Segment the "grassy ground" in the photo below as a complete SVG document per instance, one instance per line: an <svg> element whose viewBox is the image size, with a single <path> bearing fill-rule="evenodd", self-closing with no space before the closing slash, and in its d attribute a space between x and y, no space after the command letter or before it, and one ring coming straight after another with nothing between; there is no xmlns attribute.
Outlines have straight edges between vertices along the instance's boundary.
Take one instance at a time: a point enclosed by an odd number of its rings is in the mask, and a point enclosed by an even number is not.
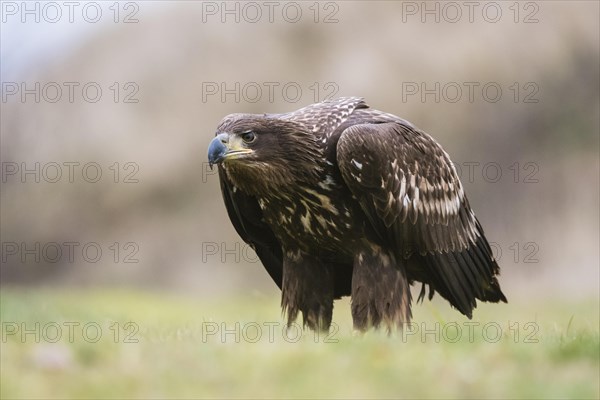
<svg viewBox="0 0 600 400"><path fill-rule="evenodd" d="M277 299L260 297L209 301L137 292L111 291L70 292L45 290L31 291L3 288L1 298L2 341L1 346L1 398L215 398L298 397L377 398L599 398L599 332L598 299L570 304L540 302L503 305L479 305L472 325L442 301L414 306L414 324L391 336L373 332L360 336L352 333L348 301L336 303L334 331L328 336L283 329Z"/></svg>

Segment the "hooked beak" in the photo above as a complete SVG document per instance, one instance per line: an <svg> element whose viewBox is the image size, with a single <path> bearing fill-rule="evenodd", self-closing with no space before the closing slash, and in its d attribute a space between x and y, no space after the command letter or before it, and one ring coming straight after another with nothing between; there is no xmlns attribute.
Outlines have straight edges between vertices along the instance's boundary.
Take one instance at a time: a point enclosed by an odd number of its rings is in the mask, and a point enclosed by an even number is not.
<svg viewBox="0 0 600 400"><path fill-rule="evenodd" d="M253 150L241 147L241 143L230 143L229 137L229 133L220 133L210 142L208 150L208 159L211 169L214 164L218 164L227 159L236 158L241 155L251 153L253 152Z"/></svg>

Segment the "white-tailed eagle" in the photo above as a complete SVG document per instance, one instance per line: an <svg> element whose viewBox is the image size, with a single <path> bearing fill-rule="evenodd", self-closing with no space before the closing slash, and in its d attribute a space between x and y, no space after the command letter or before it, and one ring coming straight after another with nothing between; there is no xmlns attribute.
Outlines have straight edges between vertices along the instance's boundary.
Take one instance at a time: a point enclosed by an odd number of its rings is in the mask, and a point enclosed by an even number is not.
<svg viewBox="0 0 600 400"><path fill-rule="evenodd" d="M384 324L390 329L411 321L411 283L422 282L419 300L423 300L428 285L430 299L436 291L470 319L477 299L490 302L506 301L497 280L499 269L483 231L470 206L457 173L448 155L432 137L397 116L372 109L360 98L350 97L321 102L286 114L231 114L222 120L208 150L209 164L217 164L222 192L229 217L241 238L255 250L267 271L282 291L282 306L290 324L302 313L304 324L313 329L327 330L331 323L334 299L350 294L354 328L364 330Z"/></svg>

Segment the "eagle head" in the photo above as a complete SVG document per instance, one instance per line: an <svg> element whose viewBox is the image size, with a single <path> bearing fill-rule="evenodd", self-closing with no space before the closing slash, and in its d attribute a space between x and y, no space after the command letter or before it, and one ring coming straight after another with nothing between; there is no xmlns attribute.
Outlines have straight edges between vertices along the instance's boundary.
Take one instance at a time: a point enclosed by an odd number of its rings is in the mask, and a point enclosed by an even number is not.
<svg viewBox="0 0 600 400"><path fill-rule="evenodd" d="M233 183L249 193L253 193L269 188L317 179L317 174L322 158L322 150L315 136L304 124L286 119L276 115L246 114L231 114L224 118L217 129L216 135L209 144L208 153L209 165L220 164Z"/></svg>

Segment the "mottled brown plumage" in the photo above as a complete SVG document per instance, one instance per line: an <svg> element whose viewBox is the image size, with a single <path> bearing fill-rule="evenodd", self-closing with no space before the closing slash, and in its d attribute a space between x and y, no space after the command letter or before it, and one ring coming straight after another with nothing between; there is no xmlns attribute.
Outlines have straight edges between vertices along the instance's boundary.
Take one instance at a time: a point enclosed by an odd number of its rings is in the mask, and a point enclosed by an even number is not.
<svg viewBox="0 0 600 400"><path fill-rule="evenodd" d="M328 329L331 322L334 299L350 294L355 328L364 330L384 324L390 329L411 321L410 285L416 281L423 283L419 300L423 299L428 284L430 299L436 290L462 313L471 318L476 299L493 302L506 301L497 281L499 270L483 231L470 206L450 158L435 140L401 118L369 108L361 98L341 98L311 105L288 114L231 114L222 121L209 148L209 162L218 164L222 193L230 219L243 240L253 247L270 275L282 290L282 307L291 324L301 312L305 324L313 329Z"/></svg>

